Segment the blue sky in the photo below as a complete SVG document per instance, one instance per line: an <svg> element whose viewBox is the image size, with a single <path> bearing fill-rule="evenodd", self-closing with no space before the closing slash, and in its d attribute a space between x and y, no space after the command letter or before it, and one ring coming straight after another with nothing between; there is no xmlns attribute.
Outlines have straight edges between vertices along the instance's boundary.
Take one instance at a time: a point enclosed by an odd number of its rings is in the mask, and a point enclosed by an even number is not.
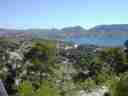
<svg viewBox="0 0 128 96"><path fill-rule="evenodd" d="M51 28L55 27L56 28L60 28L68 26L71 26L80 25L86 28L89 28L96 25L105 24L127 24L128 22L128 0L0 0L0 27L9 28L21 28L19 29L26 28Z"/></svg>

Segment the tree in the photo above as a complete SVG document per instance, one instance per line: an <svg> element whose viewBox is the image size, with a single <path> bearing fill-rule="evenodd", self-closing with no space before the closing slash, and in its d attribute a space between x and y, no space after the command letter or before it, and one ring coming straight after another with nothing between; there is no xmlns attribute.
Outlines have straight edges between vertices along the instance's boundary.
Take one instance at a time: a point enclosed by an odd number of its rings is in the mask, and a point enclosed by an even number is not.
<svg viewBox="0 0 128 96"><path fill-rule="evenodd" d="M102 63L107 64L109 64L113 70L114 72L119 73L125 72L127 69L124 68L125 64L125 56L121 49L119 48L105 48L107 49L103 49L105 50L99 54L98 59L99 57L101 62L102 60Z"/></svg>
<svg viewBox="0 0 128 96"><path fill-rule="evenodd" d="M124 44L127 49L128 47L128 40L126 40Z"/></svg>
<svg viewBox="0 0 128 96"><path fill-rule="evenodd" d="M23 64L25 65L21 68L22 70L21 71L27 70L26 71L26 74L22 76L22 79L31 81L31 82L37 89L40 86L41 82L41 81L45 79L46 80L51 78L52 72L51 68L55 67L54 66L54 65L56 58L56 50L55 43L51 42L46 43L48 44L37 42L36 42L28 52L24 54L24 63L26 63L28 60L30 64ZM21 72L21 74L22 73L24 72ZM20 72L19 74L20 77Z"/></svg>

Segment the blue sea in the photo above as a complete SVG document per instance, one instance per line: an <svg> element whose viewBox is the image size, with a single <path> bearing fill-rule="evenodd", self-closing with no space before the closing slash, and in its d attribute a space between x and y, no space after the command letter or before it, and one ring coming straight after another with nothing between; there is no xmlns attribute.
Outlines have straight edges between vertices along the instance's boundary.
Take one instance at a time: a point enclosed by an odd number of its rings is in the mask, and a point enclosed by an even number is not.
<svg viewBox="0 0 128 96"><path fill-rule="evenodd" d="M91 44L103 46L120 46L124 45L124 43L127 39L128 41L128 36L121 36L109 37L105 36L99 37L95 37L91 36L93 37L68 37L64 40L66 41L73 42L77 44Z"/></svg>

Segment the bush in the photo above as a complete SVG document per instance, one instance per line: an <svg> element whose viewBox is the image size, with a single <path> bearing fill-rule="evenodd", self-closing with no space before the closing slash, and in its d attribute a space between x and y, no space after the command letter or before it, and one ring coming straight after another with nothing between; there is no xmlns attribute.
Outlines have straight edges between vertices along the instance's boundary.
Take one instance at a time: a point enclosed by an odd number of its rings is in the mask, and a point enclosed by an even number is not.
<svg viewBox="0 0 128 96"><path fill-rule="evenodd" d="M25 81L19 86L18 91L20 96L34 96L34 94L33 87L31 83L27 81Z"/></svg>
<svg viewBox="0 0 128 96"><path fill-rule="evenodd" d="M35 95L33 96L60 96L59 93L58 89L54 86L56 85L51 85L53 84L47 81L44 81L40 87L37 91Z"/></svg>
<svg viewBox="0 0 128 96"><path fill-rule="evenodd" d="M121 76L121 79L120 80L116 80L111 84L110 88L110 92L111 96L128 96L128 75L126 76Z"/></svg>
<svg viewBox="0 0 128 96"><path fill-rule="evenodd" d="M54 86L51 82L45 81L40 85L39 89L35 90L37 89L34 89L34 88L30 82L26 81L24 82L20 85L18 89L19 95L20 96L60 96L59 93L58 89Z"/></svg>

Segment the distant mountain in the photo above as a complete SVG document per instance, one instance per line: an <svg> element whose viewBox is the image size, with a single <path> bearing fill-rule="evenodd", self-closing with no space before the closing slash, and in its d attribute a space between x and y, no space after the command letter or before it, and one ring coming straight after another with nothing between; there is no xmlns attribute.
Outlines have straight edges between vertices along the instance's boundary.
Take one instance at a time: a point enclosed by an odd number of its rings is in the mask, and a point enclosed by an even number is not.
<svg viewBox="0 0 128 96"><path fill-rule="evenodd" d="M31 33L32 35L32 37L37 38L41 38L56 39L63 39L67 37L80 37L87 36L87 37L91 36L95 37L100 36L106 36L110 37L117 36L127 36L128 38L128 24L113 24L111 25L99 25L89 29L88 30L80 26L68 27L67 27L60 29L52 28L54 29L28 29L24 30L8 29L0 28L0 36L4 36L1 34L9 34L13 33L20 34L23 32L24 34L27 33Z"/></svg>
<svg viewBox="0 0 128 96"><path fill-rule="evenodd" d="M43 38L45 38L54 39L52 38L56 39L60 38L64 38L68 36L68 37L81 36L81 34L86 32L87 30L83 28L80 26L76 26L72 27L67 27L60 29L54 29L56 28L52 29L32 29L26 30L32 33L34 37Z"/></svg>
<svg viewBox="0 0 128 96"><path fill-rule="evenodd" d="M99 25L92 28L87 31L94 32L128 32L128 24L114 24L110 25Z"/></svg>
<svg viewBox="0 0 128 96"><path fill-rule="evenodd" d="M79 33L83 32L86 32L87 30L80 26L77 26L73 27L66 27L61 29L62 32L75 32L73 33L81 32Z"/></svg>

